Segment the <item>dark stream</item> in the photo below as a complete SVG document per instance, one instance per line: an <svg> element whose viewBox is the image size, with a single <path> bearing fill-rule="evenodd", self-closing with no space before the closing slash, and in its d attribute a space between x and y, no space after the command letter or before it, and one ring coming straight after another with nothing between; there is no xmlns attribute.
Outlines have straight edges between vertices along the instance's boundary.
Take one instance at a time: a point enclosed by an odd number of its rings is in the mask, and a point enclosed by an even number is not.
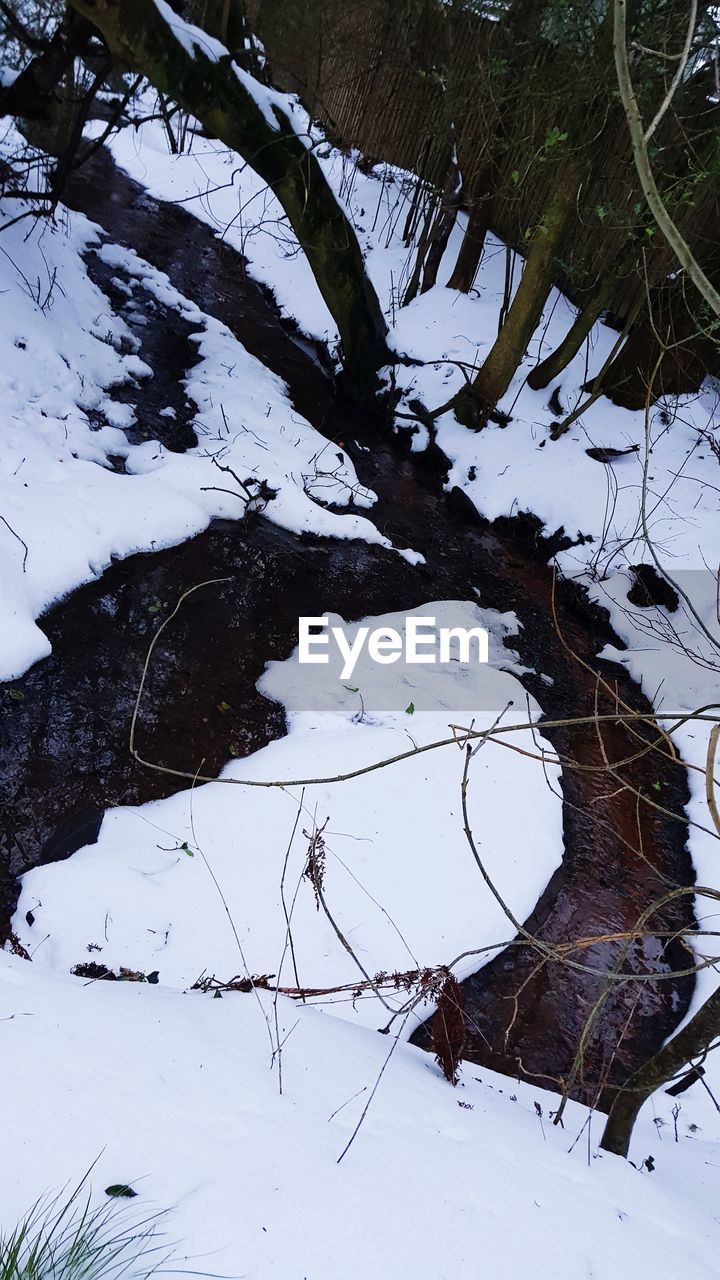
<svg viewBox="0 0 720 1280"><path fill-rule="evenodd" d="M348 619L415 607L429 600L477 598L484 606L516 611L524 628L511 642L525 664L553 678L551 687L530 675L523 681L551 719L592 713L599 670L635 710L650 708L623 668L595 659L604 642L618 643L604 614L572 583L559 584L557 618L566 643L587 669L559 642L552 619L549 551L531 518L482 522L459 492L443 494L442 458L409 455L393 442L385 425L342 401L311 347L281 321L269 295L246 276L242 259L182 209L154 202L101 152L75 179L67 201L107 228L109 236L167 272L178 289L229 326L248 349L288 382L297 409L352 456L361 480L380 495L371 517L397 544L421 550L428 563L415 568L376 546L288 535L260 519L248 525L220 522L181 547L114 562L99 580L77 591L42 619L54 652L11 687L0 687L0 936L6 936L17 896L16 876L33 865L63 858L95 838L106 806L141 803L176 789L171 779L136 765L127 753L129 723L149 638L185 589L208 578L229 577L231 582L199 592L188 601L156 652L143 707L139 740L146 756L178 769L216 771L232 756L249 754L285 732L282 710L259 695L254 686L268 660L287 657L296 644L298 615L335 611ZM602 750L594 728L544 731L559 752L599 771L567 769L563 776L565 856L527 925L550 943L616 934L632 927L645 907L671 883L690 884L693 878L682 822L637 801L637 790L681 816L688 795L684 771L653 752L619 770L627 789L601 771L604 750L611 762L637 752L638 742L624 728L605 728ZM553 962L538 968L536 952L520 945L509 948L464 983L469 1060L551 1087L568 1074L583 1025L601 988L602 980ZM617 984L586 1051L584 1073L574 1095L596 1102L600 1086L619 1083L669 1035L689 1005L692 978ZM133 304L142 357L153 367L153 413L139 413L138 434L167 423L169 448L191 444L190 412L178 380L197 356L187 327L152 311L142 320L137 292ZM662 974L689 963L683 943L667 936L693 925L691 898L686 895L651 918L656 934L631 946L625 967L630 974ZM610 940L575 950L572 957L602 970L617 960L619 942ZM107 268L90 258L98 283L110 290ZM176 408L176 419L157 419L160 403ZM416 1033L417 1043L428 1044L427 1025ZM600 712L614 709L607 696L600 698ZM35 924L42 937L42 908Z"/></svg>

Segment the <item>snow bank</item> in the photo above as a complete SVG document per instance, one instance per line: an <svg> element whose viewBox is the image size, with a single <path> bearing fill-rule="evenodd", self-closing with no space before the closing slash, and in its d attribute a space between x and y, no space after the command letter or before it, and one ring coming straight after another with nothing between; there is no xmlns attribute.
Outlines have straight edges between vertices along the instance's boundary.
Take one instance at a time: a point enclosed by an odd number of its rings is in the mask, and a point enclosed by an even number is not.
<svg viewBox="0 0 720 1280"><path fill-rule="evenodd" d="M57 599L102 572L112 558L172 545L198 533L215 517L242 518L249 501L283 528L342 538L361 538L390 548L390 543L365 516L333 514L322 503L370 508L375 496L358 482L354 468L293 409L284 383L244 349L227 328L183 298L162 275L129 251L100 242L99 230L84 217L66 210L57 224L19 223L3 233L0 288L12 304L3 306L0 323L0 679L15 678L50 651L49 641L35 620ZM125 431L134 421L132 406L113 401L113 387L131 385L141 397L143 383L153 372L136 354L137 341L88 276L82 256L91 246L125 277L127 290L146 290L196 325L200 361L190 372L184 386L197 411L194 422L200 444L185 454L172 453L155 442L131 445ZM234 495L235 481L218 471L216 463L230 467L249 488ZM262 481L276 493L266 506L259 496ZM127 475L113 470L119 458Z"/></svg>
<svg viewBox="0 0 720 1280"><path fill-rule="evenodd" d="M678 1273L688 1280L710 1280L718 1239L714 1172L719 1148L698 1136L661 1144L648 1125L641 1140L656 1153L657 1171L643 1174L613 1156L587 1162L584 1138L566 1154L583 1121L580 1108L570 1107L565 1130L553 1130L546 1109L553 1097L486 1072L453 1091L424 1053L399 1043L379 1083L363 1125L341 1164L337 1163L377 1082L393 1041L281 999L277 1008L283 1072L283 1095L271 1060L268 1024L274 1036L275 1011L268 997L226 996L221 1000L128 984L86 984L0 954L0 1021L5 1049L3 1078L7 1097L26 1102L5 1109L3 1139L12 1161L4 1177L2 1219L9 1225L38 1193L73 1180L98 1157L92 1180L99 1198L107 1185L130 1182L144 1211L171 1210L165 1230L177 1247L179 1269L224 1276L366 1277L473 1278L485 1267L499 1280L535 1275L544 1280L615 1280L622 1274L645 1280Z"/></svg>
<svg viewBox="0 0 720 1280"><path fill-rule="evenodd" d="M515 931L480 876L464 835L459 799L465 752L454 743L343 783L269 788L225 785L228 781L331 778L451 736L449 722L489 729L500 715L503 724L523 723L541 713L511 671L521 669L502 641L517 628L513 618L458 602L435 602L407 615L435 615L441 625L486 625L491 637L491 662L488 666L386 667L371 672L369 661L358 665L350 688L327 669L299 665L296 652L287 662L270 664L258 687L287 707L290 735L224 770L223 779L138 809L118 808L106 814L98 842L67 859L26 873L13 927L37 965L67 969L90 958L108 966L160 972L160 983L187 988L203 971L227 979L238 972L275 973L280 984L329 987L363 980L364 976L448 963L462 952L481 949L457 966L461 977L481 966ZM469 814L490 875L516 916L526 917L561 859L562 817L557 766L547 765L547 775L528 757L489 743L478 751L470 771ZM377 1027L408 995L403 989L379 1000L369 992L361 1000L319 998L330 1012ZM319 904L305 871L311 832L322 825L325 854L324 895L334 920L357 954L351 958ZM533 754L544 745L537 733L524 729L512 737L514 744ZM364 620L374 626L405 626L406 614ZM283 898L292 905L292 956L289 951Z"/></svg>

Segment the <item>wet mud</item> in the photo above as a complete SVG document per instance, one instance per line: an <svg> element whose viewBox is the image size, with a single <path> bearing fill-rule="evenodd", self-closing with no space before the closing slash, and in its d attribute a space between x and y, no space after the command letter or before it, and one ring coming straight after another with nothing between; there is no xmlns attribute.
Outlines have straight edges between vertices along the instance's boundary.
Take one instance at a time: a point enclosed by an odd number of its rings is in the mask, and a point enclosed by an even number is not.
<svg viewBox="0 0 720 1280"><path fill-rule="evenodd" d="M353 458L361 480L380 495L371 517L396 544L421 550L428 563L412 568L395 554L359 543L294 537L260 519L248 525L220 522L181 547L115 562L97 582L81 588L42 619L54 652L11 686L0 686L0 935L6 934L17 897L16 876L33 865L66 857L96 836L105 807L139 803L171 793L176 783L131 761L128 749L129 726L147 646L159 623L186 588L213 577L229 578L192 596L157 647L143 703L139 739L143 754L170 767L214 772L230 758L252 752L285 732L283 710L260 696L254 686L268 660L287 657L296 643L298 615L334 610L348 619L414 607L432 599L479 599L484 606L516 611L524 627L512 643L528 666L552 678L551 686L531 674L523 680L551 720L613 709L616 695L637 711L651 708L622 668L595 658L605 642L619 645L604 614L572 583L557 584L554 622L548 545L530 517L485 523L458 490L445 494L441 457L410 454L393 441L383 420L371 421L340 398L318 354L281 321L269 295L247 277L241 258L181 209L156 203L101 155L76 180L68 200L167 273L180 291L230 326L249 350L286 379L297 408ZM556 750L580 766L562 773L565 856L525 927L549 944L577 943L570 959L603 972L619 961L624 934L668 885L693 883L682 818L687 792L684 770L656 752L639 756L609 777L606 764L638 753L638 738L620 726L544 730ZM587 1016L603 985L602 976L555 962L539 964L537 952L518 942L464 982L468 1060L553 1088L568 1076ZM573 1095L606 1107L615 1086L659 1046L687 1010L694 980L662 977L691 959L677 933L694 925L688 894L653 915L644 938L630 946L622 970L637 979L616 984L587 1049ZM162 323L140 354L155 368L154 395L171 405L178 399L178 364L188 335L174 333L174 362L162 360ZM597 672L617 691L598 695ZM429 1048L427 1024L413 1038Z"/></svg>

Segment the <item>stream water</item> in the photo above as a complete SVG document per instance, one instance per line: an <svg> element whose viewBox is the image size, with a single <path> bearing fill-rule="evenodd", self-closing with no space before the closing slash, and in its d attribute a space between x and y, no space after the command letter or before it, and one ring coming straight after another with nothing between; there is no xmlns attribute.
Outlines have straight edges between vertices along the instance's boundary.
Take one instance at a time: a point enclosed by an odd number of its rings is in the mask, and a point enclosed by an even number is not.
<svg viewBox="0 0 720 1280"><path fill-rule="evenodd" d="M359 543L292 536L259 519L248 525L220 522L180 547L114 562L101 578L61 601L43 620L53 654L0 693L0 937L7 935L17 895L16 876L33 865L62 858L96 837L105 807L154 799L174 789L172 780L134 764L128 753L128 728L147 645L168 605L197 581L228 576L208 604L201 594L187 602L151 669L139 730L146 755L178 769L218 770L231 755L247 755L285 732L282 710L259 695L254 685L268 660L288 657L296 642L298 615L335 611L348 619L411 608L430 600L478 598L484 606L516 611L524 627L512 642L527 666L552 678L551 686L530 674L523 681L551 719L593 714L600 672L634 710L650 708L623 668L595 658L606 641L619 645L604 614L573 583L559 583L556 604L561 643L552 616L548 546L529 517L486 523L459 492L444 493L441 457L403 453L382 419L371 421L338 396L319 353L280 319L270 296L247 276L241 257L182 209L156 203L101 152L76 178L66 200L169 275L178 290L227 324L246 347L286 380L297 409L352 457L361 480L380 496L371 517L396 543L422 551L427 564L412 568L395 554ZM599 736L594 727L542 731L558 751L583 767L563 771L564 858L525 926L550 943L605 937L573 952L573 958L600 970L614 964L621 944L611 936L633 927L640 914L668 885L693 883L682 815L688 792L683 769L654 752L619 768L622 785L603 771L604 755L615 761L637 753L638 740L616 724ZM467 1026L466 1059L550 1087L567 1076L588 1014L602 987L601 977L556 963L538 964L537 951L518 943L463 983ZM661 1044L687 1010L693 979L643 980L688 965L688 951L673 935L694 923L688 894L652 916L650 936L630 946L623 970L637 979L616 984L590 1041L574 1095L607 1106L611 1089ZM155 371L151 396L176 408L176 420L159 419L147 403L136 431L156 434L158 421L169 424L168 447L183 448L194 438L180 380L196 357L189 326L163 314L148 297L148 314L134 317L143 357ZM106 271L91 254L90 267L101 287L111 289ZM662 809L638 802L637 795L662 796ZM600 711L614 710L611 697L601 694ZM413 1038L428 1047L427 1024Z"/></svg>

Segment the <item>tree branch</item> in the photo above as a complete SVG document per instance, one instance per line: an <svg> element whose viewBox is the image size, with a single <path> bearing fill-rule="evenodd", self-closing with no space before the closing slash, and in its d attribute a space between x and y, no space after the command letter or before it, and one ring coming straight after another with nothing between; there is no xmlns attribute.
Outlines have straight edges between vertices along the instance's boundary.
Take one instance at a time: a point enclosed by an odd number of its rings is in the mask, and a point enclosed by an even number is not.
<svg viewBox="0 0 720 1280"><path fill-rule="evenodd" d="M236 65L226 49L200 29L182 21L160 0L70 0L73 9L94 24L116 58L147 77L153 84L201 121L210 135L218 138L244 157L277 196L308 259L316 281L339 330L345 367L358 387L391 359L386 342L387 329L377 296L366 273L362 253L353 228L335 196L311 147L297 132L294 119L279 96Z"/></svg>
<svg viewBox="0 0 720 1280"><path fill-rule="evenodd" d="M614 0L614 31L613 46L619 90L629 129L635 164L646 201L658 226L689 278L701 294L716 316L720 317L720 295L703 271L664 205L653 174L649 156L647 141L630 73L627 50L627 0Z"/></svg>

